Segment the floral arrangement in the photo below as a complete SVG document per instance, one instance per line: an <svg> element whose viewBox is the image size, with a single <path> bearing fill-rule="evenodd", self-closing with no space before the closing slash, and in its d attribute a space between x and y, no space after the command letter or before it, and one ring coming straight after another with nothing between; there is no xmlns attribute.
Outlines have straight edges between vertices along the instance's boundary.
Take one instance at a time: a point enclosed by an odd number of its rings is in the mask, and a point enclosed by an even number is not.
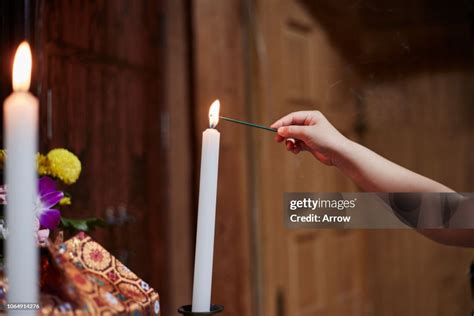
<svg viewBox="0 0 474 316"><path fill-rule="evenodd" d="M34 211L36 218L37 240L40 245L49 237L50 233L58 227L70 231L75 231L79 230L86 231L91 230L97 226L103 226L103 221L94 218L84 219L69 219L61 216L60 207L71 204L71 196L68 194L58 189L59 185L72 185L77 181L81 173L82 167L81 163L77 156L65 149L60 148L50 150L46 155L39 153L37 155L38 187L38 195L34 207ZM0 185L0 205L6 205L8 202L8 189L6 185ZM8 234L8 230L5 224L3 210L2 208L0 215L0 234L3 239L7 238ZM3 169L7 155L6 150L0 150L0 169Z"/></svg>

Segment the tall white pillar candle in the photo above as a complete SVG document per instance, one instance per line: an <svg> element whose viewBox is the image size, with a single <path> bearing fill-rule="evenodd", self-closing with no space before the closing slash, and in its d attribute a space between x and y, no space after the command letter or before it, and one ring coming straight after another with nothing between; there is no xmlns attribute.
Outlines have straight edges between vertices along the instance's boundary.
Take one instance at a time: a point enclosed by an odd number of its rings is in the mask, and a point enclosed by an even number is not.
<svg viewBox="0 0 474 316"><path fill-rule="evenodd" d="M28 44L24 42L18 47L15 57L13 68L13 86L14 92L4 101L4 135L7 152L6 169L7 197L7 208L6 219L8 230L6 245L6 270L9 286L7 297L8 303L38 303L38 269L39 265L37 248L35 238L35 224L34 205L37 193L36 153L37 149L38 101L29 91L32 62L31 52ZM37 311L31 310L20 310L16 311L10 310L8 314L35 315Z"/></svg>
<svg viewBox="0 0 474 316"><path fill-rule="evenodd" d="M216 207L218 168L220 134L215 128L218 122L220 105L217 99L211 106L209 113L210 127L203 132L200 179L197 230L195 256L194 275L192 305L192 312L209 312L211 303L212 272Z"/></svg>

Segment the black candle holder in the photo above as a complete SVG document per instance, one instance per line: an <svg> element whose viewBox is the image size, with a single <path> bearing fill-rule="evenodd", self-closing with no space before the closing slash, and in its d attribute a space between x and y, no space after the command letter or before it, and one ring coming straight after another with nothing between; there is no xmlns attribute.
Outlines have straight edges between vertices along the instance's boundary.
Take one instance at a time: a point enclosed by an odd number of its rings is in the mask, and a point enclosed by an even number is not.
<svg viewBox="0 0 474 316"><path fill-rule="evenodd" d="M222 312L224 310L224 306L222 305L217 305L211 304L211 307L209 312L192 312L192 305L185 305L179 308L178 311L181 314L191 316L198 316L211 315L215 315Z"/></svg>

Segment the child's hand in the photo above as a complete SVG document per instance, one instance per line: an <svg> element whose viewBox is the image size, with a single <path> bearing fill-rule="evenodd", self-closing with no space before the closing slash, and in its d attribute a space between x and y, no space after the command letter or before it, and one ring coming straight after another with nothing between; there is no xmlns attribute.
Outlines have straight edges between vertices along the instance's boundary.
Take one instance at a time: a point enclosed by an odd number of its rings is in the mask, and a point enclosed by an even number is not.
<svg viewBox="0 0 474 316"><path fill-rule="evenodd" d="M287 150L291 151L296 154L303 150L311 152L318 160L327 165L336 165L342 148L350 141L340 133L326 118L320 111L301 111L288 114L271 125L272 128L278 128L278 134L275 138L277 142L282 142L288 138L292 138L297 139L295 143L288 141L286 143Z"/></svg>

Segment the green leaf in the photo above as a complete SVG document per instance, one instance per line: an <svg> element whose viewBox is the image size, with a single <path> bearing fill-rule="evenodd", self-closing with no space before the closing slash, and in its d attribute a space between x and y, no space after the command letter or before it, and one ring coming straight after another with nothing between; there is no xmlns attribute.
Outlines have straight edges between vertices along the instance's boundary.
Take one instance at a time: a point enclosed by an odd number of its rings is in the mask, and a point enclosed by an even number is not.
<svg viewBox="0 0 474 316"><path fill-rule="evenodd" d="M77 219L73 219L62 217L61 220L59 227L63 229L67 230L71 232L81 231L88 232L93 231L95 228L100 227L105 227L106 223L102 219L96 218Z"/></svg>

